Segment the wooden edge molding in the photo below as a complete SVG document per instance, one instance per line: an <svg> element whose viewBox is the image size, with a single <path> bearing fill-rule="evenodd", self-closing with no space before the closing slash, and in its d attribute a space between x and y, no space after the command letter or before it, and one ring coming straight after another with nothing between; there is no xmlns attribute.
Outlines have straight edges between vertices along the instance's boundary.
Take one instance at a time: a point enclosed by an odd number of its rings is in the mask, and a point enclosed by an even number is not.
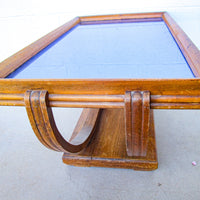
<svg viewBox="0 0 200 200"><path fill-rule="evenodd" d="M184 32L172 18L168 13L163 13L162 19L166 24L174 38L181 50L191 69L193 73L196 77L200 77L200 52L196 46L194 44Z"/></svg>
<svg viewBox="0 0 200 200"><path fill-rule="evenodd" d="M27 90L46 90L49 92L48 97L48 105L52 107L71 107L94 108L124 108L124 95L126 91L151 91L151 101L150 106L154 109L200 109L200 80L196 79L158 80L135 80L129 81L125 80L119 81L73 81L59 81L47 80L43 81L33 80L14 80L2 79L0 82L0 106L25 106L24 99L24 95Z"/></svg>
<svg viewBox="0 0 200 200"><path fill-rule="evenodd" d="M145 157L147 152L147 148L149 132L150 128L150 95L149 91L127 91L125 94L125 99L124 97L125 105L124 112L125 120L125 124L126 144L127 152L128 156L136 156Z"/></svg>
<svg viewBox="0 0 200 200"><path fill-rule="evenodd" d="M50 107L63 107L86 108L124 108L125 105L124 100L125 97L122 95L71 95L49 94L48 99L48 103ZM200 97L199 95L195 96L173 95L151 95L151 101L150 105L151 109L200 109ZM24 95L20 94L4 94L0 93L0 106L25 106L24 97Z"/></svg>
<svg viewBox="0 0 200 200"><path fill-rule="evenodd" d="M132 91L136 90L143 91L150 91L152 95L171 95L196 96L200 94L200 79L196 78L191 79L107 79L98 79L96 80L92 79L86 80L88 79L46 79L42 80L34 79L0 79L0 94L24 94L28 90L48 90L49 94L53 94L87 95L124 95L125 91Z"/></svg>
<svg viewBox="0 0 200 200"><path fill-rule="evenodd" d="M28 60L38 53L43 49L53 42L65 33L71 29L78 24L79 24L80 20L78 17L68 22L51 32L46 35L18 52L13 55L2 62L0 64L0 78L4 78L7 76L23 64Z"/></svg>
<svg viewBox="0 0 200 200"><path fill-rule="evenodd" d="M94 133L96 126L97 121L100 113L100 109L84 109L78 122L72 134L76 136L70 140L72 141L67 142L62 136L58 130L55 122L51 108L48 105L48 91L42 91L36 90L34 91L27 91L24 96L24 99L27 113L33 130L40 142L46 147L56 151L68 152L72 153L76 153L80 151L86 147L90 141Z"/></svg>
<svg viewBox="0 0 200 200"><path fill-rule="evenodd" d="M155 12L153 13L144 13L126 14L121 14L107 15L89 16L84 16L80 17L80 24L94 24L105 23L126 22L143 21L158 21L162 20L162 18L163 12Z"/></svg>

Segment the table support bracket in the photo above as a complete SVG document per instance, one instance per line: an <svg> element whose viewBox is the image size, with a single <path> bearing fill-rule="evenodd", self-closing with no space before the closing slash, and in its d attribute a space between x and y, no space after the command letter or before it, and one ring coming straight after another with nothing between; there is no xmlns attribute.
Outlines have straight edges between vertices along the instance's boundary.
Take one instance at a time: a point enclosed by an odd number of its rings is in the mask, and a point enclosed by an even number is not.
<svg viewBox="0 0 200 200"><path fill-rule="evenodd" d="M128 156L141 156L145 157L147 153L148 138L149 134L150 118L150 92L148 91L127 91L125 94L125 109L124 107L125 115L125 124L126 142L127 152Z"/></svg>
<svg viewBox="0 0 200 200"><path fill-rule="evenodd" d="M58 130L54 119L51 107L48 106L48 91L32 90L34 91L26 91L24 99L26 108L29 119L33 130L40 142L47 147L53 150L57 151L75 153L79 152L87 146L91 139L95 131L96 126L98 118L100 113L100 109L84 109L72 135L74 135L69 142L64 139Z"/></svg>
<svg viewBox="0 0 200 200"><path fill-rule="evenodd" d="M153 112L150 108L150 93L147 91L127 91L124 96L124 108L119 108L115 109L111 108L107 109L89 108L84 108L69 142L64 139L56 126L51 108L49 105L48 96L48 92L44 90L28 90L24 96L24 101L29 119L34 132L41 143L52 150L64 152L63 157L63 162L70 165L81 166L115 167L118 168L129 168L137 170L153 170L157 168L157 159L155 137L153 116Z"/></svg>

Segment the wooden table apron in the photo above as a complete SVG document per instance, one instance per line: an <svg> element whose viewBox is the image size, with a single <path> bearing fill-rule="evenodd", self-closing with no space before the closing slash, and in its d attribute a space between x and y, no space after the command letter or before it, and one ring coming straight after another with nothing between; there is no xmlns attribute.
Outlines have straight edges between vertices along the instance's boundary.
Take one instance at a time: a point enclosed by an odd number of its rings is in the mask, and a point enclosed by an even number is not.
<svg viewBox="0 0 200 200"><path fill-rule="evenodd" d="M153 109L200 109L200 79L198 78L200 74L200 55L199 51L180 28L167 13L144 13L140 14L110 15L104 16L80 17L75 19L52 32L4 61L0 65L0 106L25 106L32 127L37 137L43 145L52 150L64 152L63 159L64 163L79 166L93 166L110 167L131 168L137 170L153 170L157 168L158 164L157 160L153 113ZM143 21L164 21L182 52L195 78L189 79L6 79L6 77L18 68L24 63L73 27L79 24L124 23L125 22L141 22ZM69 141L64 140L56 125L51 108L52 107L73 107L84 108L75 128Z"/></svg>

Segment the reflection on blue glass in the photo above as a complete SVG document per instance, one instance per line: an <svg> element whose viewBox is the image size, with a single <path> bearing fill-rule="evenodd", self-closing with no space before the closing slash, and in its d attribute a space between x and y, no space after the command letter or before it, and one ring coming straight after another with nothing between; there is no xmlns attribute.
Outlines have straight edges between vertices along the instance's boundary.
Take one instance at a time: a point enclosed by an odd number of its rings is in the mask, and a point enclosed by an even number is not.
<svg viewBox="0 0 200 200"><path fill-rule="evenodd" d="M79 25L58 39L24 64L17 70L11 74L8 78L192 78L193 75L181 52L169 31L164 23L165 22L139 22L135 23L124 23L112 24L90 25Z"/></svg>

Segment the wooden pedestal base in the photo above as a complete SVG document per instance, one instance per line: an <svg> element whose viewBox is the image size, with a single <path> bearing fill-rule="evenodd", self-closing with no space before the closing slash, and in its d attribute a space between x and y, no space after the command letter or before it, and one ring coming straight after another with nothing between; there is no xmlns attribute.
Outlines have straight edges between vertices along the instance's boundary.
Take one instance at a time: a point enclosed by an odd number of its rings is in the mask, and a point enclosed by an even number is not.
<svg viewBox="0 0 200 200"><path fill-rule="evenodd" d="M137 170L152 170L156 169L158 164L157 161L155 136L154 129L153 112L150 108L150 91L126 91L124 98L124 109L114 109L86 108L83 111L79 119L69 142L64 139L58 130L55 122L51 108L48 104L48 92L44 90L30 90L25 93L24 99L28 116L32 127L37 137L43 145L52 150L65 152L63 158L64 163L72 165L81 166L117 167L118 168L131 168Z"/></svg>
<svg viewBox="0 0 200 200"><path fill-rule="evenodd" d="M127 154L125 141L126 142L125 134L124 109L103 109L97 126L93 137L90 142L85 149L78 153L64 153L63 158L63 162L70 165L92 167L92 166L99 167L124 168L128 168L136 170L143 170L148 171L157 169L158 165L157 159L156 148L155 136L153 115L153 111L151 109L150 120L150 131L147 140L148 145L147 149L147 153L145 157L128 156Z"/></svg>

